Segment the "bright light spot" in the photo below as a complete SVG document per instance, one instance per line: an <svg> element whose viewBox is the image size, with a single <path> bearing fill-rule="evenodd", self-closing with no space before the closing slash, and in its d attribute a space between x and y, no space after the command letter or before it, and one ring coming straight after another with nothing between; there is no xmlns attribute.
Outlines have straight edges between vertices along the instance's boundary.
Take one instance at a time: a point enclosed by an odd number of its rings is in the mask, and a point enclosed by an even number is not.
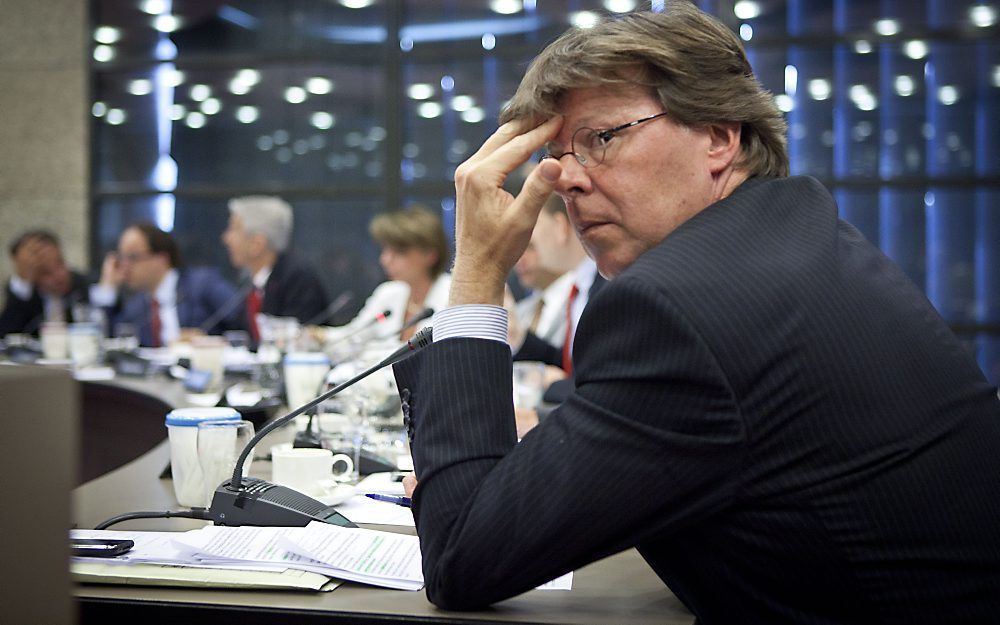
<svg viewBox="0 0 1000 625"><path fill-rule="evenodd" d="M885 36L891 36L896 34L900 31L900 26L898 20L885 18L886 19L880 19L875 22L874 27L875 31L880 35Z"/></svg>
<svg viewBox="0 0 1000 625"><path fill-rule="evenodd" d="M598 24L601 19L597 13L590 11L578 11L570 14L569 20L572 26L582 29L587 29L592 28Z"/></svg>
<svg viewBox="0 0 1000 625"><path fill-rule="evenodd" d="M830 81L826 79L811 79L808 83L808 91L811 98L818 101L826 100L831 96L832 90L832 86Z"/></svg>
<svg viewBox="0 0 1000 625"><path fill-rule="evenodd" d="M870 111L877 108L877 99L866 84L855 84L850 87L849 92L849 97L854 103L858 109L865 111Z"/></svg>
<svg viewBox="0 0 1000 625"><path fill-rule="evenodd" d="M173 121L178 121L184 118L187 112L187 110L185 106L181 104L172 104L171 109L170 116Z"/></svg>
<svg viewBox="0 0 1000 625"><path fill-rule="evenodd" d="M784 71L784 89L787 94L793 97L796 95L797 87L797 80L798 76L797 69L794 65L786 65Z"/></svg>
<svg viewBox="0 0 1000 625"><path fill-rule="evenodd" d="M307 97L306 91L302 87L292 86L285 90L284 98L290 103L296 104L304 102Z"/></svg>
<svg viewBox="0 0 1000 625"><path fill-rule="evenodd" d="M930 207L934 206L936 198L933 192L929 191L925 193L924 200L925 206Z"/></svg>
<svg viewBox="0 0 1000 625"><path fill-rule="evenodd" d="M334 86L332 81L328 79L320 77L311 77L306 82L306 88L308 92L318 95L324 95L330 93Z"/></svg>
<svg viewBox="0 0 1000 625"><path fill-rule="evenodd" d="M451 105L452 109L459 112L467 110L476 104L474 100L471 96L465 95L459 95L452 98Z"/></svg>
<svg viewBox="0 0 1000 625"><path fill-rule="evenodd" d="M775 102L778 108L782 111L787 113L793 110L794 106L794 102L793 98L786 94L781 94L776 96L775 97Z"/></svg>
<svg viewBox="0 0 1000 625"><path fill-rule="evenodd" d="M950 85L943 85L938 90L938 98L941 103L947 106L955 104L960 99L960 93L957 87Z"/></svg>
<svg viewBox="0 0 1000 625"><path fill-rule="evenodd" d="M445 91L452 91L454 88L455 82L453 77L449 75L443 75L440 81L441 88Z"/></svg>
<svg viewBox="0 0 1000 625"><path fill-rule="evenodd" d="M231 80L228 87L230 92L235 95L243 95L248 94L252 86L235 78Z"/></svg>
<svg viewBox="0 0 1000 625"><path fill-rule="evenodd" d="M520 0L490 0L490 8L493 12L504 15L509 15L517 13L523 9L523 2Z"/></svg>
<svg viewBox="0 0 1000 625"><path fill-rule="evenodd" d="M190 88L189 95L192 100L200 102L210 97L211 93L210 87L204 84L195 84Z"/></svg>
<svg viewBox="0 0 1000 625"><path fill-rule="evenodd" d="M405 37L400 40L400 49L405 52L409 52L413 49L414 45L413 38Z"/></svg>
<svg viewBox="0 0 1000 625"><path fill-rule="evenodd" d="M746 41L750 41L753 36L753 29L751 25L745 23L740 25L739 30L739 34L742 40Z"/></svg>
<svg viewBox="0 0 1000 625"><path fill-rule="evenodd" d="M372 140L378 142L382 141L387 137L387 132L384 127L378 126L373 126L370 130L368 136Z"/></svg>
<svg viewBox="0 0 1000 625"><path fill-rule="evenodd" d="M94 30L94 38L98 43L105 44L113 44L120 40L121 33L118 28L107 26L100 26Z"/></svg>
<svg viewBox="0 0 1000 625"><path fill-rule="evenodd" d="M374 0L339 0L339 3L343 6L347 8L354 9L360 9L365 8L374 4Z"/></svg>
<svg viewBox="0 0 1000 625"><path fill-rule="evenodd" d="M156 30L161 32L168 33L176 31L180 25L180 19L173 15L157 15L153 21L153 25Z"/></svg>
<svg viewBox="0 0 1000 625"><path fill-rule="evenodd" d="M184 72L174 69L167 69L162 73L164 84L170 87L176 87L180 85L184 82L185 78Z"/></svg>
<svg viewBox="0 0 1000 625"><path fill-rule="evenodd" d="M468 123L479 123L484 119L485 113L483 109L479 107L473 107L461 112L461 119Z"/></svg>
<svg viewBox="0 0 1000 625"><path fill-rule="evenodd" d="M443 111L443 108L441 104L436 102L422 102L417 108L417 112L420 117L427 119L435 118L441 115Z"/></svg>
<svg viewBox="0 0 1000 625"><path fill-rule="evenodd" d="M927 56L929 50L926 42L922 40L910 40L905 43L903 49L906 56L912 59L917 60L921 59Z"/></svg>
<svg viewBox="0 0 1000 625"><path fill-rule="evenodd" d="M976 26L985 28L991 26L997 22L997 13L994 7L987 5L973 5L968 12L970 22Z"/></svg>
<svg viewBox="0 0 1000 625"><path fill-rule="evenodd" d="M105 115L108 109L107 105L104 102L98 101L92 105L92 112L93 116L97 117L101 117Z"/></svg>
<svg viewBox="0 0 1000 625"><path fill-rule="evenodd" d="M129 93L140 96L149 94L152 90L152 82L147 79L136 79L129 82L128 89Z"/></svg>
<svg viewBox="0 0 1000 625"><path fill-rule="evenodd" d="M326 130L332 127L335 123L335 116L328 112L322 111L316 111L310 117L310 123L319 130Z"/></svg>
<svg viewBox="0 0 1000 625"><path fill-rule="evenodd" d="M915 91L915 83L912 77L907 75L897 75L894 80L894 89L899 96L906 97L913 95Z"/></svg>
<svg viewBox="0 0 1000 625"><path fill-rule="evenodd" d="M434 88L432 85L425 83L415 83L410 86L407 91L408 96L412 99L419 100L425 100L433 96L435 92Z"/></svg>
<svg viewBox="0 0 1000 625"><path fill-rule="evenodd" d="M1000 87L1000 65L994 65L992 72L992 84L996 87Z"/></svg>
<svg viewBox="0 0 1000 625"><path fill-rule="evenodd" d="M735 14L739 19L744 20L754 19L760 15L761 12L760 3L748 0L741 0L736 2L733 9Z"/></svg>
<svg viewBox="0 0 1000 625"><path fill-rule="evenodd" d="M165 0L144 0L140 6L141 10L146 13L152 15L157 15L167 11L167 4Z"/></svg>
<svg viewBox="0 0 1000 625"><path fill-rule="evenodd" d="M94 60L101 62L106 62L110 61L114 58L115 54L114 48L107 45L99 45L94 48L93 55Z"/></svg>
<svg viewBox="0 0 1000 625"><path fill-rule="evenodd" d="M616 13L626 13L632 11L636 8L637 4L634 0L604 0L603 5L608 11Z"/></svg>
<svg viewBox="0 0 1000 625"><path fill-rule="evenodd" d="M106 122L112 125L119 125L125 122L127 117L124 110L116 108L110 108L106 114Z"/></svg>
<svg viewBox="0 0 1000 625"><path fill-rule="evenodd" d="M870 54L873 50L871 43L866 40L858 40L854 45L854 49L856 53L861 54Z"/></svg>
<svg viewBox="0 0 1000 625"><path fill-rule="evenodd" d="M217 113L221 110L221 103L219 99L215 98L208 98L201 103L200 108L203 113L207 115L213 115Z"/></svg>
<svg viewBox="0 0 1000 625"><path fill-rule="evenodd" d="M496 39L494 35L490 33L487 33L482 36L481 42L482 46L485 50L494 50L496 43Z"/></svg>
<svg viewBox="0 0 1000 625"><path fill-rule="evenodd" d="M245 105L237 108L236 115L237 120L245 124L252 123L258 119L259 115L259 109L254 106Z"/></svg>
<svg viewBox="0 0 1000 625"><path fill-rule="evenodd" d="M197 111L195 111L188 114L186 118L186 125L191 128L195 129L202 128L206 122L206 118L204 114Z"/></svg>

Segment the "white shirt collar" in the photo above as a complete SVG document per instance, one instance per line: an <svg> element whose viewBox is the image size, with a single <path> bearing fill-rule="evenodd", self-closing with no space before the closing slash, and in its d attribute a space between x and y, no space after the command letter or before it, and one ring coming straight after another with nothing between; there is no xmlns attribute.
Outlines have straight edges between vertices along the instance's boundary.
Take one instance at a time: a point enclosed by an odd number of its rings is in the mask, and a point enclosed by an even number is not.
<svg viewBox="0 0 1000 625"><path fill-rule="evenodd" d="M161 281L153 295L153 296L162 307L168 307L176 304L177 294L177 286L179 279L179 272L175 269L170 269Z"/></svg>
<svg viewBox="0 0 1000 625"><path fill-rule="evenodd" d="M596 277L597 271L596 263L592 259L588 257L578 265L574 272L574 282L580 295L584 295L584 301Z"/></svg>
<svg viewBox="0 0 1000 625"><path fill-rule="evenodd" d="M256 289L263 290L273 270L273 266L269 266L261 269L254 274L252 278L252 281Z"/></svg>

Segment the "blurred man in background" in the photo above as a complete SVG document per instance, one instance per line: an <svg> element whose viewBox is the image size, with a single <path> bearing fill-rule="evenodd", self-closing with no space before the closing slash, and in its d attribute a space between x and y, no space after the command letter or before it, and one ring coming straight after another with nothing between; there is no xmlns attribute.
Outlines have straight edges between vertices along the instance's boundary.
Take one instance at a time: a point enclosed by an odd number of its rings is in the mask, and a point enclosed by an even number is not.
<svg viewBox="0 0 1000 625"><path fill-rule="evenodd" d="M73 322L73 305L88 301L88 280L84 275L69 269L64 260L57 236L48 230L31 230L23 234L12 243L10 250L14 271L7 285L5 302L0 317L0 337L10 333L37 333L42 322L47 321Z"/></svg>

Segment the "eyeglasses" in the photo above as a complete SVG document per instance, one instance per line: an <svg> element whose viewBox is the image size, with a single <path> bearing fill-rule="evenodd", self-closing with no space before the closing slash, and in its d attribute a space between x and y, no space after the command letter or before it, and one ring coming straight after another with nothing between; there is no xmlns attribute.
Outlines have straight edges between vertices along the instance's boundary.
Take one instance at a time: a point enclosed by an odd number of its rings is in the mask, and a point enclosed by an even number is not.
<svg viewBox="0 0 1000 625"><path fill-rule="evenodd" d="M135 253L127 254L119 253L117 256L119 261L124 264L135 264L143 261L153 256L153 254L141 254Z"/></svg>
<svg viewBox="0 0 1000 625"><path fill-rule="evenodd" d="M665 116L668 112L662 112L657 114L619 125L609 129L596 129L585 127L578 128L571 137L571 150L567 152L560 152L558 145L553 142L548 142L545 146L545 152L541 158L552 158L558 160L568 154L572 154L578 163L584 167L591 168L598 166L604 161L608 144L622 130Z"/></svg>

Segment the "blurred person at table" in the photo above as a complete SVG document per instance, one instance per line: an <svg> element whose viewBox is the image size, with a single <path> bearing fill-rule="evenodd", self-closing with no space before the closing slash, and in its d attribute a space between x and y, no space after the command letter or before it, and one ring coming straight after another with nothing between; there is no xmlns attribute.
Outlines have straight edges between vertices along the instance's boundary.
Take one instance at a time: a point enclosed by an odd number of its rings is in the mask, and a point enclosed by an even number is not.
<svg viewBox="0 0 1000 625"><path fill-rule="evenodd" d="M47 321L73 322L73 305L88 302L89 279L82 274L69 269L63 257L58 237L49 230L39 229L25 232L14 240L9 249L14 271L7 284L3 309L0 313L0 338L12 332L37 334L42 323Z"/></svg>
<svg viewBox="0 0 1000 625"><path fill-rule="evenodd" d="M851 225L841 220L832 194L812 177L790 176L783 116L754 73L738 36L687 0L666 0L661 11L610 17L587 29L571 29L535 57L494 134L456 172L456 250L449 307L435 314L432 344L394 366L418 482L408 479L428 599L445 609L482 609L617 552L635 548L702 625L798 623L996 624L1000 600L1000 402L970 353L915 284ZM503 299L506 277L528 242L545 199L554 191L564 200L576 233L608 282L588 303L577 328L573 358L576 388L564 402L518 443L512 406L511 357ZM500 187L509 174L542 149L545 154L515 197Z"/></svg>
<svg viewBox="0 0 1000 625"><path fill-rule="evenodd" d="M140 345L147 347L165 346L181 338L183 328L193 334L205 332L215 335L227 330L243 329L242 312L233 302L238 302L239 293L216 269L204 267L182 268L180 251L174 237L150 223L136 223L126 228L119 238L116 252L107 255L103 263L100 282L91 292L92 302L108 309L112 324L130 324L137 328ZM214 318L220 318L210 327L201 327ZM223 310L229 310L229 314L218 315Z"/></svg>
<svg viewBox="0 0 1000 625"><path fill-rule="evenodd" d="M437 310L447 304L451 276L446 272L450 262L450 250L439 214L421 206L412 206L401 210L380 214L373 219L369 227L370 236L381 246L379 262L389 280L377 286L360 311L349 324L326 330L326 338L329 343L356 332L368 337L406 340L430 320L418 323L406 330L400 329L426 308ZM367 333L360 330L387 309L390 315Z"/></svg>
<svg viewBox="0 0 1000 625"><path fill-rule="evenodd" d="M293 208L281 198L270 196L248 196L230 199L228 226L220 238L228 251L231 263L249 277L250 283L245 287L246 295L241 306L247 327L255 344L260 338L256 315L260 313L280 317L294 317L302 323L314 320L322 314L328 303L326 294L316 270L307 262L289 250L293 226Z"/></svg>

